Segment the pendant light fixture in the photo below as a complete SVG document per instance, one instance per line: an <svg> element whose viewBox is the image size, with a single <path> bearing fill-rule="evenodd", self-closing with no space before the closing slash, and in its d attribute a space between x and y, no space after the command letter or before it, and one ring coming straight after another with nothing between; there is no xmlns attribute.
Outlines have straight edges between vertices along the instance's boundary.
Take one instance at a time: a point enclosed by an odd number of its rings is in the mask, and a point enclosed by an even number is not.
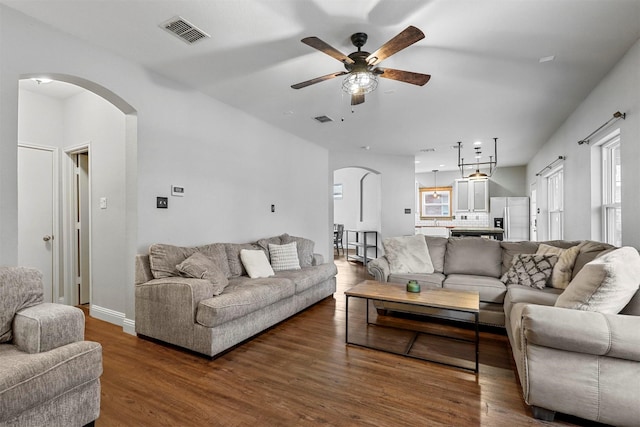
<svg viewBox="0 0 640 427"><path fill-rule="evenodd" d="M433 197L434 199L438 199L439 197L439 195L437 191L437 174L438 170L432 170L432 171L434 174L434 186Z"/></svg>

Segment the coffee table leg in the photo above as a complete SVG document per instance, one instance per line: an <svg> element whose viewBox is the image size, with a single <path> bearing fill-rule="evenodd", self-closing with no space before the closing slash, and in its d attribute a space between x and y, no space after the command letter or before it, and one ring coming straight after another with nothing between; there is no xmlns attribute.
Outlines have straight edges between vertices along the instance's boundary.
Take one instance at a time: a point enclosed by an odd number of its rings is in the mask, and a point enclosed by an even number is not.
<svg viewBox="0 0 640 427"><path fill-rule="evenodd" d="M349 310L348 307L349 297L347 294L346 298L345 307L346 316L345 314L345 343L349 344L348 335L348 330L349 332L348 325Z"/></svg>
<svg viewBox="0 0 640 427"><path fill-rule="evenodd" d="M369 300L367 297L366 302L366 324L368 325L370 324L369 319Z"/></svg>
<svg viewBox="0 0 640 427"><path fill-rule="evenodd" d="M476 360L475 367L475 374L479 373L479 313L474 313L475 315L475 356Z"/></svg>

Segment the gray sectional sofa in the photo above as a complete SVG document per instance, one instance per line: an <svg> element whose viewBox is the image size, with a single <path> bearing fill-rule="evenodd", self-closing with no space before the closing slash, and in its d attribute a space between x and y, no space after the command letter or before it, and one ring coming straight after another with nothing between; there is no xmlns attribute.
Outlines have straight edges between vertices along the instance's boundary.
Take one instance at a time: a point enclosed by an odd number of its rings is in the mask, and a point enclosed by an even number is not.
<svg viewBox="0 0 640 427"><path fill-rule="evenodd" d="M313 241L285 234L247 244L217 243L196 247L182 247L158 244L151 246L149 254L136 255L135 304L137 334L173 344L212 357L234 346L323 299L335 293L337 268L333 262L325 263L321 255L313 253ZM272 277L249 278L240 256L242 249L264 251L269 260L269 244L283 245L296 241L300 268L295 270L277 271ZM227 286L216 296L216 285L209 280L200 278L184 277L175 267L197 252L204 254L216 263L223 275Z"/></svg>
<svg viewBox="0 0 640 427"><path fill-rule="evenodd" d="M535 418L553 420L555 412L566 413L590 420L621 426L639 426L640 420L640 277L632 276L631 300L617 313L592 311L585 308L573 309L554 306L565 290L547 286L542 289L514 284L505 286L499 278L510 268L513 257L519 254L535 254L541 243L565 249L573 248L577 253L570 276L572 282L582 269L595 263L617 248L593 241L503 242L479 238L445 238L424 236L435 272L431 274L390 274L389 262L385 255L368 263L368 270L378 281L404 283L411 279L416 280L424 287L478 291L481 300L480 320L483 324L505 327L509 339L526 403L531 406ZM407 311L403 306L377 303L380 311ZM579 278L589 279L588 269ZM422 314L444 314L427 312Z"/></svg>
<svg viewBox="0 0 640 427"><path fill-rule="evenodd" d="M37 270L21 267L0 267L0 426L74 426L93 425L100 412L100 377L102 373L102 347L97 343L84 340L84 314L79 308L43 302L42 275Z"/></svg>

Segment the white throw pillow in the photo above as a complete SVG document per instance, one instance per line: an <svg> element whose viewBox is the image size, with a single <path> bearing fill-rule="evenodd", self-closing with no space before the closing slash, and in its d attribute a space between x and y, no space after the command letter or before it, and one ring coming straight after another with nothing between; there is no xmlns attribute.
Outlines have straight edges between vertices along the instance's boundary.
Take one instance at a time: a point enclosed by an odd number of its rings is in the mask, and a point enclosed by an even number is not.
<svg viewBox="0 0 640 427"><path fill-rule="evenodd" d="M274 272L263 250L254 250L242 249L240 252L240 257L243 265L247 271L248 275L252 278L263 278L273 276Z"/></svg>
<svg viewBox="0 0 640 427"><path fill-rule="evenodd" d="M634 247L623 247L604 254L588 263L583 267L556 301L555 306L559 307L613 314L619 313L628 303L638 290L640 283L640 256Z"/></svg>
<svg viewBox="0 0 640 427"><path fill-rule="evenodd" d="M552 288L564 289L567 287L571 280L573 270L577 257L580 252L580 244L566 249L564 249L545 244L540 244L536 253L538 255L555 255L559 257L554 267L548 283Z"/></svg>
<svg viewBox="0 0 640 427"><path fill-rule="evenodd" d="M271 260L271 265L274 271L293 270L301 270L297 249L297 242L294 242L282 245L272 244L268 244L269 252Z"/></svg>
<svg viewBox="0 0 640 427"><path fill-rule="evenodd" d="M406 236L382 239L386 257L389 262L391 274L430 274L434 272L434 268L425 239L423 235L416 235L412 236Z"/></svg>

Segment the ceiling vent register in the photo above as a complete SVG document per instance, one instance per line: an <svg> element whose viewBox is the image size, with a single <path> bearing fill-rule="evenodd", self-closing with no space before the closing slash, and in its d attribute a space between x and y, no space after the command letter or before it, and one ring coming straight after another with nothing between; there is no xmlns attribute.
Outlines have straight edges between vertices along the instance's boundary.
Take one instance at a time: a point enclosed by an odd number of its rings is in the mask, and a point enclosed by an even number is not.
<svg viewBox="0 0 640 427"><path fill-rule="evenodd" d="M206 38L210 38L210 35L201 30L181 17L177 16L161 24L160 27L180 38L182 40L189 44L192 44L198 41Z"/></svg>
<svg viewBox="0 0 640 427"><path fill-rule="evenodd" d="M333 119L325 115L320 116L314 117L314 119L321 123L325 123L332 122L333 120Z"/></svg>

